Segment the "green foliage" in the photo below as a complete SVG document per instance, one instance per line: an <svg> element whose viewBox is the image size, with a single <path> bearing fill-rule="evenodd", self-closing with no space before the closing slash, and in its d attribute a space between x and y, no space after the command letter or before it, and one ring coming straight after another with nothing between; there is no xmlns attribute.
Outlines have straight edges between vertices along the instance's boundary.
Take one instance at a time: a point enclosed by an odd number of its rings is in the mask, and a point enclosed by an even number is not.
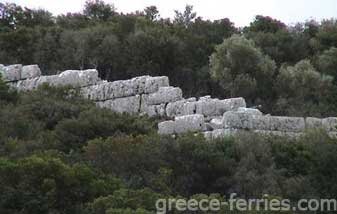
<svg viewBox="0 0 337 214"><path fill-rule="evenodd" d="M328 76L320 74L311 64L307 59L299 62L294 66L282 66L278 75L275 87L279 97L276 106L279 114L294 115L300 115L296 108L302 108L302 115L309 115L326 116L331 114L326 98L333 92L332 78Z"/></svg>
<svg viewBox="0 0 337 214"><path fill-rule="evenodd" d="M2 75L1 70L1 66L0 68L0 107L6 103L10 102L14 102L18 99L18 95L16 91L15 90L11 90L9 86L4 82L1 76Z"/></svg>
<svg viewBox="0 0 337 214"><path fill-rule="evenodd" d="M245 38L242 36L235 35L230 38L225 40L221 45L217 46L215 52L210 59L210 71L213 78L218 81L224 89L231 97L242 96L246 98L252 104L257 104L257 99L266 98L271 97L270 90L276 66L274 61L267 56L263 55L259 49L255 47L254 42Z"/></svg>

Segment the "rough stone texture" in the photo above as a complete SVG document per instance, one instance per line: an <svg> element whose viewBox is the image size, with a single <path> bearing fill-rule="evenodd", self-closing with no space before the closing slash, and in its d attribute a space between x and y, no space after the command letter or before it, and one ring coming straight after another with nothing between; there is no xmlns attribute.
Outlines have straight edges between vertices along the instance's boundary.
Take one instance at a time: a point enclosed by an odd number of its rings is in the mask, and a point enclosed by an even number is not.
<svg viewBox="0 0 337 214"><path fill-rule="evenodd" d="M243 129L251 129L252 127L252 115L250 114L238 112L230 111L224 113L222 121L223 128L228 129L226 128Z"/></svg>
<svg viewBox="0 0 337 214"><path fill-rule="evenodd" d="M190 115L177 117L176 116L174 121L165 121L158 124L158 133L172 134L176 134L185 133L189 131L196 132L201 132L205 130L205 126L204 117L203 115L193 114L195 115Z"/></svg>
<svg viewBox="0 0 337 214"><path fill-rule="evenodd" d="M70 86L74 88L78 88L96 84L100 81L97 70L91 69L89 70L85 70L81 71L75 70L70 70L63 72L62 73L58 75L44 76L37 77L29 79L23 80L18 81L15 87L20 91L26 91L35 89L39 86L45 83L47 83L51 85L52 86Z"/></svg>
<svg viewBox="0 0 337 214"><path fill-rule="evenodd" d="M294 117L277 117L273 116L271 117L270 118L270 130L273 131L293 132L303 132L305 129L305 123L304 118Z"/></svg>
<svg viewBox="0 0 337 214"><path fill-rule="evenodd" d="M175 120L175 133L179 134L180 133L184 133L190 131L196 132L199 131L199 132L205 130L205 124L204 117L203 115L195 114L196 115L191 115L176 117Z"/></svg>
<svg viewBox="0 0 337 214"><path fill-rule="evenodd" d="M337 132L337 118L335 117L328 117L330 118L326 118L322 120L322 124L324 129L326 129L326 131L333 132Z"/></svg>
<svg viewBox="0 0 337 214"><path fill-rule="evenodd" d="M38 65L26 65L28 66L23 66L22 68L21 79L28 79L37 77L41 76L41 71Z"/></svg>
<svg viewBox="0 0 337 214"><path fill-rule="evenodd" d="M158 133L162 135L167 135L174 134L175 132L175 122L173 121L165 121L158 124Z"/></svg>
<svg viewBox="0 0 337 214"><path fill-rule="evenodd" d="M167 106L164 104L156 105L152 105L150 106L141 104L141 107L140 112L143 113L147 114L150 117L160 116L162 117L166 116L165 107Z"/></svg>
<svg viewBox="0 0 337 214"><path fill-rule="evenodd" d="M239 107L237 111L241 113L245 113L249 114L254 115L262 116L262 112L257 109L255 109L251 108Z"/></svg>
<svg viewBox="0 0 337 214"><path fill-rule="evenodd" d="M169 117L179 116L195 114L196 112L196 106L194 98L189 100L181 100L174 102L169 102L166 108L166 115Z"/></svg>
<svg viewBox="0 0 337 214"><path fill-rule="evenodd" d="M329 118L321 119L317 118L281 117L267 115L263 115L258 109L247 108L244 98L234 98L222 100L205 96L198 99L194 97L183 99L181 89L176 87L170 87L168 77L154 77L146 76L136 77L129 80L122 80L111 82L103 81L99 78L97 70L87 70L83 71L71 70L65 71L58 75L46 76L41 76L41 71L37 65L30 65L26 66L18 65L4 66L0 64L0 71L6 83L13 88L26 91L32 90L45 83L55 86L70 86L73 88L80 88L81 94L86 98L95 101L97 106L121 113L129 113L146 114L152 117L157 116L176 118L174 121L164 121L158 125L160 134L177 134L190 131L195 132L202 132L206 138L214 139L235 134L239 131L251 130L256 133L267 135L283 136L296 138L302 135L306 129L324 128L330 136L337 138L337 118Z"/></svg>
<svg viewBox="0 0 337 214"><path fill-rule="evenodd" d="M160 87L158 91L154 93L142 95L142 103L149 105L156 105L165 103L174 102L182 99L182 91L180 88L174 87Z"/></svg>
<svg viewBox="0 0 337 214"><path fill-rule="evenodd" d="M164 76L160 77L141 76L141 77L132 78L131 80L122 80L111 82L101 82L101 84L91 86L83 88L81 90L82 95L87 98L96 101L101 101L118 98L124 97L133 96L137 94L142 94L153 93L159 90L160 87L165 87L169 86L169 82L168 78Z"/></svg>
<svg viewBox="0 0 337 214"><path fill-rule="evenodd" d="M318 118L308 117L305 119L305 123L306 129L312 129L321 128L323 124L322 121L322 119Z"/></svg>
<svg viewBox="0 0 337 214"><path fill-rule="evenodd" d="M270 130L270 120L271 116L268 116L254 115L255 114L251 115L251 128L257 130Z"/></svg>
<svg viewBox="0 0 337 214"><path fill-rule="evenodd" d="M139 113L140 109L140 96L138 95L135 96L122 98L118 98L113 100L109 100L101 102L98 102L96 103L98 107L103 108L107 108L119 113Z"/></svg>
<svg viewBox="0 0 337 214"><path fill-rule="evenodd" d="M210 122L211 125L215 130L224 128L222 122L222 117L216 117L218 118L213 118Z"/></svg>
<svg viewBox="0 0 337 214"><path fill-rule="evenodd" d="M238 98L233 98L222 100L221 99L222 104L221 105L223 109L222 111L224 112L229 111L237 111L238 109L238 108L242 107L246 107L246 103L244 98L240 97Z"/></svg>
<svg viewBox="0 0 337 214"><path fill-rule="evenodd" d="M14 65L4 66L0 71L1 71L1 75L4 81L7 82L17 81L21 79L22 66L21 64L18 64Z"/></svg>

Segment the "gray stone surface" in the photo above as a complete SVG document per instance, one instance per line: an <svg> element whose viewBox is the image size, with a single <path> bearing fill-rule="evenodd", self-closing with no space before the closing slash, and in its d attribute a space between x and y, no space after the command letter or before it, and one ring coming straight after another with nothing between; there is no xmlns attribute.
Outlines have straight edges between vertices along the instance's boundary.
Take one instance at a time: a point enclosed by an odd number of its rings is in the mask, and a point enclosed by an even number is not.
<svg viewBox="0 0 337 214"><path fill-rule="evenodd" d="M156 105L165 103L174 102L182 99L182 91L180 88L174 87L160 87L158 91L154 93L142 95L142 103L146 103L148 105Z"/></svg>
<svg viewBox="0 0 337 214"><path fill-rule="evenodd" d="M184 133L189 131L196 132L200 132L205 130L205 124L204 117L203 115L195 114L193 115L187 115L185 116L175 117L175 133L179 134L180 133Z"/></svg>
<svg viewBox="0 0 337 214"><path fill-rule="evenodd" d="M304 118L296 117L283 117L271 116L270 119L270 130L273 131L293 132L303 132L305 129L305 123Z"/></svg>
<svg viewBox="0 0 337 214"><path fill-rule="evenodd" d="M165 121L158 124L158 133L162 135L170 135L175 133L175 122L173 121Z"/></svg>
<svg viewBox="0 0 337 214"><path fill-rule="evenodd" d="M150 117L161 116L161 117L165 117L166 116L166 112L165 109L166 105L165 104L155 105L149 105L151 106L141 104L141 107L140 112L143 113L144 113Z"/></svg>
<svg viewBox="0 0 337 214"><path fill-rule="evenodd" d="M326 131L333 132L337 132L337 118L335 117L328 117L330 118L326 118L322 120L322 124L324 129L326 129Z"/></svg>
<svg viewBox="0 0 337 214"><path fill-rule="evenodd" d="M14 65L4 66L1 70L1 75L4 81L7 82L19 81L21 78L22 66L21 64L18 64Z"/></svg>
<svg viewBox="0 0 337 214"><path fill-rule="evenodd" d="M211 119L210 123L213 128L214 130L215 128L215 130L224 128L222 122L222 117L219 117Z"/></svg>
<svg viewBox="0 0 337 214"><path fill-rule="evenodd" d="M110 100L99 102L96 103L98 107L110 109L113 111L120 113L131 113L129 114L135 113L139 113L140 109L140 95L136 95L136 96L127 97L123 98L118 98L114 100Z"/></svg>
<svg viewBox="0 0 337 214"><path fill-rule="evenodd" d="M127 80L122 80L111 82L101 82L100 84L87 87L81 89L82 95L87 98L96 101L101 101L118 98L124 97L133 96L137 94L142 94L153 93L159 90L160 87L165 87L169 86L168 78L164 76L160 77L140 76L142 77L138 77Z"/></svg>
<svg viewBox="0 0 337 214"><path fill-rule="evenodd" d="M239 107L237 111L241 113L245 113L253 115L257 115L262 116L262 112L257 109L250 108L240 107Z"/></svg>
<svg viewBox="0 0 337 214"><path fill-rule="evenodd" d="M175 102L169 102L166 108L166 114L168 117L172 117L179 116L195 114L196 112L196 104L194 99L187 100L183 99Z"/></svg>
<svg viewBox="0 0 337 214"><path fill-rule="evenodd" d="M28 79L37 77L41 76L41 71L38 65L26 65L28 66L23 66L22 68L21 79Z"/></svg>
<svg viewBox="0 0 337 214"><path fill-rule="evenodd" d="M306 129L313 129L322 128L323 122L322 124L322 119L318 118L311 117L307 117L305 120Z"/></svg>
<svg viewBox="0 0 337 214"><path fill-rule="evenodd" d="M238 112L230 111L224 113L222 121L222 124L225 129L231 128L234 129L252 129L252 115L250 114Z"/></svg>
<svg viewBox="0 0 337 214"><path fill-rule="evenodd" d="M70 86L74 88L78 88L96 84L100 81L97 70L91 69L89 70L85 70L81 71L75 70L70 70L63 72L60 75L43 76L32 78L31 79L21 80L17 82L16 87L19 91L24 91L36 89L39 86L45 83L46 83L52 86Z"/></svg>
<svg viewBox="0 0 337 214"><path fill-rule="evenodd" d="M260 130L270 130L271 125L270 120L271 116L268 116L254 115L255 114L251 115L251 129Z"/></svg>

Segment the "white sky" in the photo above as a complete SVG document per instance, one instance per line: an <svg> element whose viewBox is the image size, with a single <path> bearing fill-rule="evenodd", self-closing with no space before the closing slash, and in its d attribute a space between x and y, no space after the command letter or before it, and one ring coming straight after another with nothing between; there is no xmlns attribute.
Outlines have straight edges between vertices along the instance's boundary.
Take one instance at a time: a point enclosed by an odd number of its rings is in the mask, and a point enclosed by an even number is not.
<svg viewBox="0 0 337 214"><path fill-rule="evenodd" d="M155 5L160 10L161 17L165 18L174 16L174 10L177 9L182 11L187 3L193 5L197 15L207 19L215 20L213 19L229 18L238 27L248 25L253 19L255 15L267 15L280 20L288 24L292 24L298 22L303 22L314 17L318 21L325 18L330 18L337 17L337 0L105 0L105 2L113 3L117 9L117 11L125 13L143 9L148 6ZM26 6L32 8L41 8L46 9L55 15L68 12L80 12L83 8L85 0L0 0L0 2L13 2L22 6Z"/></svg>

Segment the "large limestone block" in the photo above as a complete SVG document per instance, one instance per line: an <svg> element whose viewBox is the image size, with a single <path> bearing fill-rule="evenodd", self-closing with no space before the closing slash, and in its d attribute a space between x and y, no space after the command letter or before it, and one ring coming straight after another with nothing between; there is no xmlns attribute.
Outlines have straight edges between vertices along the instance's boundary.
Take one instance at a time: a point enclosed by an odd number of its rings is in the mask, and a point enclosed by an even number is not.
<svg viewBox="0 0 337 214"><path fill-rule="evenodd" d="M229 112L225 112L222 119L222 124L225 129L251 129L252 127L252 115L250 114L237 112L231 111L227 111Z"/></svg>
<svg viewBox="0 0 337 214"><path fill-rule="evenodd" d="M170 102L166 107L166 114L168 117L172 117L179 116L195 114L196 112L196 105L195 98L193 99L189 99L185 100L185 99L174 102Z"/></svg>
<svg viewBox="0 0 337 214"><path fill-rule="evenodd" d="M153 105L147 106L149 105L143 105L142 103L140 112L143 113L147 114L149 117L153 117L158 116L162 117L166 116L165 106L167 105L163 104L157 105Z"/></svg>
<svg viewBox="0 0 337 214"><path fill-rule="evenodd" d="M175 122L173 121L165 121L158 124L158 133L162 135L170 135L175 133Z"/></svg>
<svg viewBox="0 0 337 214"><path fill-rule="evenodd" d="M218 116L220 116L227 111L234 111L238 110L238 108L242 107L246 107L245 99L241 98L234 98L222 100L217 99L213 99L209 96L204 96L206 97L201 97L196 103L196 113L198 114L202 114L207 117Z"/></svg>
<svg viewBox="0 0 337 214"><path fill-rule="evenodd" d="M182 100L182 91L180 88L174 87L160 87L158 91L154 93L150 94L143 95L142 98L142 103L146 103L148 105L156 105L165 103L174 102L180 100Z"/></svg>
<svg viewBox="0 0 337 214"><path fill-rule="evenodd" d="M85 70L81 71L75 70L70 70L63 72L60 75L42 76L33 78L19 81L18 82L16 86L19 91L27 91L35 89L41 85L45 83L46 83L52 86L69 86L75 88L83 87L96 84L100 81L97 70L93 69L89 69L91 70Z"/></svg>
<svg viewBox="0 0 337 214"><path fill-rule="evenodd" d="M28 66L23 66L22 68L21 79L28 79L37 77L41 76L41 71L38 65L26 65Z"/></svg>
<svg viewBox="0 0 337 214"><path fill-rule="evenodd" d="M337 132L337 118L335 117L328 117L330 118L326 118L322 120L322 122L324 129L325 129L329 132Z"/></svg>
<svg viewBox="0 0 337 214"><path fill-rule="evenodd" d="M180 133L185 133L189 131L196 132L200 132L204 130L205 128L205 124L204 117L203 115L195 114L193 115L189 115L177 117L175 119L175 133L179 134Z"/></svg>
<svg viewBox="0 0 337 214"><path fill-rule="evenodd" d="M241 113L245 113L253 115L257 115L262 116L262 112L257 109L250 108L240 107L239 107L237 111Z"/></svg>
<svg viewBox="0 0 337 214"><path fill-rule="evenodd" d="M270 118L270 130L273 131L292 132L303 132L305 129L305 122L304 118L298 117L281 117L273 116L271 117Z"/></svg>
<svg viewBox="0 0 337 214"><path fill-rule="evenodd" d="M211 119L210 123L213 129L215 129L215 130L224 128L222 122L222 117L219 117Z"/></svg>
<svg viewBox="0 0 337 214"><path fill-rule="evenodd" d="M219 107L220 100L216 99L212 99L204 97L202 98L200 98L200 100L196 102L196 112L197 114L201 114L207 117L208 116L212 116L221 115L221 112L218 107Z"/></svg>
<svg viewBox="0 0 337 214"><path fill-rule="evenodd" d="M63 72L59 75L49 82L49 84L56 86L66 86L68 85L75 88L83 87L98 84L96 83L100 81L100 79L98 76L98 71L95 69L88 69L90 70L85 70L81 71L77 70L68 70Z"/></svg>
<svg viewBox="0 0 337 214"><path fill-rule="evenodd" d="M271 125L270 120L271 117L269 116L265 116L253 114L252 116L251 114L251 128L254 130L270 130Z"/></svg>
<svg viewBox="0 0 337 214"><path fill-rule="evenodd" d="M167 76L151 77L149 76L146 80L145 84L144 93L148 94L153 93L159 90L160 87L168 87L169 85L169 80Z"/></svg>
<svg viewBox="0 0 337 214"><path fill-rule="evenodd" d="M133 96L137 94L152 93L158 91L160 87L164 87L169 86L168 78L164 76L160 77L140 76L141 77L136 77L129 80L122 80L111 82L101 82L100 84L87 87L81 89L81 94L86 98L97 101L101 101L124 97Z"/></svg>
<svg viewBox="0 0 337 214"><path fill-rule="evenodd" d="M112 111L120 113L139 113L140 107L140 96L138 95L135 96L122 98L118 98L114 100L109 100L101 102L98 102L96 103L98 107L111 109Z"/></svg>
<svg viewBox="0 0 337 214"><path fill-rule="evenodd" d="M323 123L322 122L323 120L319 118L309 117L308 116L305 120L306 129L318 129L322 128Z"/></svg>
<svg viewBox="0 0 337 214"><path fill-rule="evenodd" d="M21 64L17 64L15 65L3 66L1 70L0 68L1 75L4 81L6 82L10 82L17 81L21 79L22 66Z"/></svg>
<svg viewBox="0 0 337 214"><path fill-rule="evenodd" d="M223 112L230 111L236 111L239 109L237 108L244 107L244 108L246 107L246 103L244 98L240 97L238 98L233 98L222 100L221 101L218 108Z"/></svg>

